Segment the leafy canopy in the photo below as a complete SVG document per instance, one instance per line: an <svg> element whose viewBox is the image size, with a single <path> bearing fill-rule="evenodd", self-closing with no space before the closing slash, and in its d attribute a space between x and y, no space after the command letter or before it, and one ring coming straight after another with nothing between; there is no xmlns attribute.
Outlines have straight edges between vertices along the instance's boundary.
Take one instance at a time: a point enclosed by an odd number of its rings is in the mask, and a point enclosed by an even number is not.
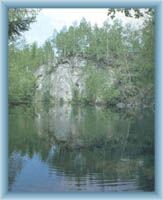
<svg viewBox="0 0 163 200"><path fill-rule="evenodd" d="M29 30L30 26L30 24L36 21L36 16L39 11L38 9L32 9L13 8L9 9L9 19L8 24L9 28L8 31L9 36L9 40L15 40L16 38L22 34L22 32Z"/></svg>

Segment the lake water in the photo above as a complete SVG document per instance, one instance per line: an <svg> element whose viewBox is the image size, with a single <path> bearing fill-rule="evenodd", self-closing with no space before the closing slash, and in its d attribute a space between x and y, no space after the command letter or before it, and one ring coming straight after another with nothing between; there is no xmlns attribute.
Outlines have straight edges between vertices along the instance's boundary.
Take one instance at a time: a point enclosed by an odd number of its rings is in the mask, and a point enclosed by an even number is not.
<svg viewBox="0 0 163 200"><path fill-rule="evenodd" d="M112 111L108 109L99 107L84 106L71 106L66 104L55 106L46 106L46 108L39 108L35 109L30 106L17 106L9 109L9 192L88 192L133 191L154 191L154 113L148 110L139 112L124 112Z"/></svg>

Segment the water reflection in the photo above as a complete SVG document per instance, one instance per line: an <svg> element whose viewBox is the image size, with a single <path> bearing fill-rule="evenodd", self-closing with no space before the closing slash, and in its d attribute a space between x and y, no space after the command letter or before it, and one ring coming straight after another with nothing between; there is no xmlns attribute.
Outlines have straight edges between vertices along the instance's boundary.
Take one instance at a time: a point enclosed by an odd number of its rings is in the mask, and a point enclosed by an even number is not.
<svg viewBox="0 0 163 200"><path fill-rule="evenodd" d="M104 108L96 107L90 107L72 106L65 104L61 106L52 106L45 109L39 109L35 110L31 107L15 107L10 109L9 120L9 191L16 192L50 192L73 191L154 191L154 142L153 113L149 111L134 114L114 112Z"/></svg>

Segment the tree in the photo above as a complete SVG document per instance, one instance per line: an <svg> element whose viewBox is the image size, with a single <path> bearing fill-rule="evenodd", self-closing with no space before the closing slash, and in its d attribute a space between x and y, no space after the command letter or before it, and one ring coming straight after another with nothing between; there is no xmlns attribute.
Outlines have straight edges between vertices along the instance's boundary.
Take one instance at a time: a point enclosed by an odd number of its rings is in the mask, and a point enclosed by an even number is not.
<svg viewBox="0 0 163 200"><path fill-rule="evenodd" d="M46 64L48 64L50 61L52 63L54 60L54 52L51 41L50 40L46 40L42 48L44 52L44 59Z"/></svg>
<svg viewBox="0 0 163 200"><path fill-rule="evenodd" d="M122 13L127 17L132 17L137 18L144 17L145 15L149 17L153 16L154 14L154 9L150 8L143 9L135 8L112 8L108 9L108 17L109 15L112 19L115 18L116 13Z"/></svg>
<svg viewBox="0 0 163 200"><path fill-rule="evenodd" d="M83 19L81 20L79 26L77 30L77 37L78 37L77 39L79 51L79 55L80 54L84 57L86 57L88 52L87 51L89 47L90 43L91 35L91 24L86 21L85 18L81 18Z"/></svg>
<svg viewBox="0 0 163 200"><path fill-rule="evenodd" d="M14 40L19 36L23 33L22 32L29 30L30 26L31 23L35 22L36 18L36 16L39 10L37 9L33 9L15 8L11 8L13 9L9 9L9 18L8 25L9 27L8 32L9 36L9 40Z"/></svg>
<svg viewBox="0 0 163 200"><path fill-rule="evenodd" d="M63 57L70 56L81 55L85 56L87 53L87 49L89 45L91 32L91 25L83 18L80 23L78 27L76 23L75 23L67 29L65 28L60 31L55 38L55 40L54 40L56 45L55 45L58 51L58 55Z"/></svg>
<svg viewBox="0 0 163 200"><path fill-rule="evenodd" d="M134 8L126 9L121 8L119 9L108 9L108 15L113 19L118 12L125 14L126 17L130 17L137 18L143 17L144 19L143 27L138 30L133 30L129 27L125 31L124 36L124 40L126 44L125 51L126 51L124 55L121 60L121 68L117 69L120 85L119 83L119 88L121 92L121 98L133 103L139 103L147 105L152 105L154 101L154 23L155 25L154 17L154 13L155 15L154 9L149 8L147 9L132 9Z"/></svg>

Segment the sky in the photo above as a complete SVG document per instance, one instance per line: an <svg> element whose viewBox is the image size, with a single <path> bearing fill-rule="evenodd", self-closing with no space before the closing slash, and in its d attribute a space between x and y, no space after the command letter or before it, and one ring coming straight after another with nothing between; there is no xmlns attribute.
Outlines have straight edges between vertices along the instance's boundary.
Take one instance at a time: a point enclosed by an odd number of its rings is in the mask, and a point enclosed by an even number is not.
<svg viewBox="0 0 163 200"><path fill-rule="evenodd" d="M46 40L47 39L52 36L54 29L56 29L58 33L65 25L68 27L74 23L75 21L79 24L80 20L84 17L87 21L91 23L91 25L97 24L100 28L105 20L110 20L111 23L111 21L107 15L107 9L102 8L95 8L97 9L91 8L79 8L81 9L73 8L74 9L67 8L63 9L55 8L50 8L48 9L42 9L38 15L37 14L36 22L31 24L30 29L30 30L24 33L24 36L27 42L27 43L31 43L35 41L39 44L37 45L42 45ZM126 23L130 23L134 26L140 26L140 22L139 21L135 19L127 18L122 14L118 14L116 18L120 19L125 26Z"/></svg>

